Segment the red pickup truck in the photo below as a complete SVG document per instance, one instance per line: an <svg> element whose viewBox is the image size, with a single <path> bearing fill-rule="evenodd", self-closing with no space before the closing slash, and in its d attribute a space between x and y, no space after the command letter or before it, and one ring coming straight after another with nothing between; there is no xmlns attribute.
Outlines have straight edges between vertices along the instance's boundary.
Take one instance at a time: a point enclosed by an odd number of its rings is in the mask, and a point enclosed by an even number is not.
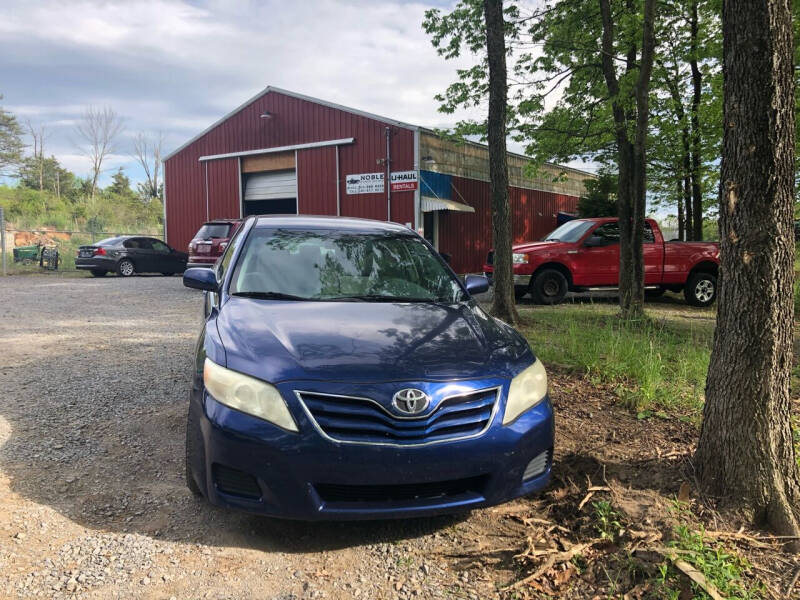
<svg viewBox="0 0 800 600"><path fill-rule="evenodd" d="M575 219L563 224L541 241L513 245L513 267L516 298L520 299L530 292L535 301L542 304L556 304L562 301L568 292L614 290L619 284L619 227L617 218ZM645 288L647 296L657 296L668 290L678 292L682 290L688 303L694 306L709 306L716 299L719 258L719 244L706 242L665 242L657 222L646 218L644 236ZM493 270L493 252L489 251L484 273L491 278Z"/></svg>

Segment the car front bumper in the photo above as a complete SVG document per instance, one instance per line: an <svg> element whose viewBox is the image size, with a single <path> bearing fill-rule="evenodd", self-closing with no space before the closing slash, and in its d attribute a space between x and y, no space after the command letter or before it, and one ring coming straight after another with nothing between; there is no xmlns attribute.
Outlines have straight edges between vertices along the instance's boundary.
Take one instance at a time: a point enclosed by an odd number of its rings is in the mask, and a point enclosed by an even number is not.
<svg viewBox="0 0 800 600"><path fill-rule="evenodd" d="M553 408L548 398L507 426L501 424L507 383L498 401L500 405L487 431L479 437L413 447L351 444L324 439L299 407L289 405L301 433L292 433L222 405L200 388L192 393L189 435L196 435L198 451L191 461L196 480L205 482L204 494L212 504L276 517L305 520L340 520L397 518L451 513L497 504L540 490L549 482L554 435ZM230 473L241 474L257 485L257 492L244 495L230 492ZM523 473L536 457L541 468L523 481Z"/></svg>
<svg viewBox="0 0 800 600"><path fill-rule="evenodd" d="M514 285L520 287L525 287L529 286L532 275L528 274L518 274L514 273L513 276ZM488 265L484 265L484 274L490 282L490 284L493 283L493 267Z"/></svg>

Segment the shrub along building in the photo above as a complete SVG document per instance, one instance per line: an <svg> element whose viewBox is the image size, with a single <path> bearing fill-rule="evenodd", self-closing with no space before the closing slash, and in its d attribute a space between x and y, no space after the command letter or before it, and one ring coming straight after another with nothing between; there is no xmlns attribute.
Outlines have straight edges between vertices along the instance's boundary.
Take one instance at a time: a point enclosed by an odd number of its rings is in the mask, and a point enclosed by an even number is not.
<svg viewBox="0 0 800 600"><path fill-rule="evenodd" d="M450 254L453 268L462 273L479 271L492 242L491 210L488 181L488 148L483 144L447 140L431 130L272 87L268 87L164 158L165 178L165 237L170 244L183 250L204 221L260 214L336 215L394 221L416 229L440 251ZM509 153L510 196L514 242L537 240L556 227L557 212L574 212L585 180L595 176L579 170L548 164L539 168L536 178L525 175L526 157Z"/></svg>

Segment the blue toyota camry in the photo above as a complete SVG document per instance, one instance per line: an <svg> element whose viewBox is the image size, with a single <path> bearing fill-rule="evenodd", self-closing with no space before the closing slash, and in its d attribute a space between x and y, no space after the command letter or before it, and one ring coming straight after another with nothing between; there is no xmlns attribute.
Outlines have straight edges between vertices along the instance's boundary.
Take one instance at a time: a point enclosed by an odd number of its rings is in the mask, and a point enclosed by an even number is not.
<svg viewBox="0 0 800 600"><path fill-rule="evenodd" d="M460 281L439 254L416 233L400 225L367 220L318 217L250 217L237 233L214 269L187 269L183 284L208 292L205 326L198 341L187 428L186 471L188 487L214 504L279 517L309 520L391 518L447 513L500 503L541 489L549 481L555 426L545 370L522 336L506 324L489 316L470 295L487 290L486 278L471 275Z"/></svg>

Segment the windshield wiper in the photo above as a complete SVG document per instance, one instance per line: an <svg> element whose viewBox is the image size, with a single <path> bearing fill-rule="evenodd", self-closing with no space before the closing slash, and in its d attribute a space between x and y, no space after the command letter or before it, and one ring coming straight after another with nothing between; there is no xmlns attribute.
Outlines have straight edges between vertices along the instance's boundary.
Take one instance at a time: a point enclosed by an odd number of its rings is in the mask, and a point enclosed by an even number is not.
<svg viewBox="0 0 800 600"><path fill-rule="evenodd" d="M289 300L298 301L310 301L315 299L277 292L267 291L244 291L242 292L236 292L231 294L231 296L250 298L261 299Z"/></svg>
<svg viewBox="0 0 800 600"><path fill-rule="evenodd" d="M339 301L358 300L368 302L397 302L420 303L430 303L441 302L437 299L412 297L386 295L372 294L367 294L365 295L358 295L338 297L329 298L328 300L335 301Z"/></svg>

